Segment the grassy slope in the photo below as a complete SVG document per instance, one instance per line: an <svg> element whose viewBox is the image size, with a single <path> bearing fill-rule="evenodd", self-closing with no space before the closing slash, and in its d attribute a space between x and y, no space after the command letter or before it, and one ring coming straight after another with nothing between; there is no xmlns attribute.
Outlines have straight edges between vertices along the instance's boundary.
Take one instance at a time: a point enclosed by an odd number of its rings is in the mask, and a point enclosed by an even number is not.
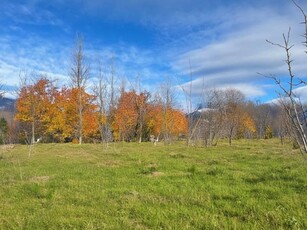
<svg viewBox="0 0 307 230"><path fill-rule="evenodd" d="M27 146L17 146L12 150L0 152L0 228L54 229L69 228L95 229L99 228L114 229L216 229L307 229L307 166L301 155L287 147L280 146L277 140L265 141L261 140L248 142L243 141L235 142L232 147L222 145L211 148L188 148L181 144L169 146L154 146L149 143L138 144L132 143L114 145L106 151L99 145L43 144L36 145L29 159Z"/></svg>

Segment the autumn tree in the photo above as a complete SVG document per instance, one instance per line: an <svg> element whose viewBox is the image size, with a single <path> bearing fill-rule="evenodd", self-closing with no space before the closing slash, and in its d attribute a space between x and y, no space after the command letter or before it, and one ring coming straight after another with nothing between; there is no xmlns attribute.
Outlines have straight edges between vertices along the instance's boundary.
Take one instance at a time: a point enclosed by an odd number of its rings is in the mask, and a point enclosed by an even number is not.
<svg viewBox="0 0 307 230"><path fill-rule="evenodd" d="M241 137L245 138L249 138L249 139L253 138L255 133L256 133L256 125L254 120L250 114L244 109L246 108L242 108L241 116L241 120L239 124L238 131L238 135Z"/></svg>
<svg viewBox="0 0 307 230"><path fill-rule="evenodd" d="M55 139L62 142L66 140L73 139L79 139L79 112L76 108L80 103L79 99L80 91L76 88L68 88L64 87L59 91L56 92L54 105L52 113L52 118L49 124L48 131L53 134ZM88 138L92 137L94 138L98 131L97 112L97 107L94 102L95 96L87 93L82 89L82 98L81 102L83 106L82 117L82 129L81 131L84 138Z"/></svg>
<svg viewBox="0 0 307 230"><path fill-rule="evenodd" d="M148 106L148 111L146 115L146 125L149 134L154 135L158 139L163 139L166 143L170 143L171 140L175 138L177 139L180 135L186 136L188 129L188 121L186 115L181 111L173 108L170 103L166 109L161 98L157 94L156 97Z"/></svg>
<svg viewBox="0 0 307 230"><path fill-rule="evenodd" d="M138 117L138 112L136 106L137 95L135 91L131 91L129 92L122 92L122 93L119 99L117 108L116 109L114 114L113 129L113 134L115 139L125 141L134 139L136 132L137 123Z"/></svg>
<svg viewBox="0 0 307 230"><path fill-rule="evenodd" d="M147 126L147 130L150 135L154 135L156 140L159 140L163 127L164 119L163 110L164 112L163 106L162 104L154 102L153 102L148 105L148 111L145 118Z"/></svg>
<svg viewBox="0 0 307 230"><path fill-rule="evenodd" d="M84 100L85 99L83 99L87 81L88 80L90 75L90 71L89 67L85 62L85 58L83 48L83 40L80 34L77 38L76 45L73 51L72 58L72 62L69 75L71 80L72 88L76 89L75 93L77 93L77 100L76 109L78 113L78 119L77 117L78 122L76 133L78 134L79 144L82 144L83 134L83 117L85 109L85 105L83 104Z"/></svg>
<svg viewBox="0 0 307 230"><path fill-rule="evenodd" d="M35 143L35 139L36 135L41 136L45 134L51 119L50 112L52 108L52 103L54 99L54 94L55 88L52 83L46 77L42 77L32 84L27 84L27 81L24 81L18 94L18 97L16 103L16 111L17 109L16 118L17 120L28 125L30 125L31 129L30 131L25 128L24 131L27 138L29 131L31 134L31 139L27 141L32 144Z"/></svg>

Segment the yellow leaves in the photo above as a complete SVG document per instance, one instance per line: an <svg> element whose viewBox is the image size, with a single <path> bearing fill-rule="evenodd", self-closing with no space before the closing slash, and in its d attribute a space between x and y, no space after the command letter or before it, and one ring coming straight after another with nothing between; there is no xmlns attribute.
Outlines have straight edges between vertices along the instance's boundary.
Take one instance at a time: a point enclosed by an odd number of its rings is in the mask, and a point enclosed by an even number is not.
<svg viewBox="0 0 307 230"><path fill-rule="evenodd" d="M245 128L249 131L253 133L257 132L256 131L256 126L254 121L246 112L243 116L243 122L242 122Z"/></svg>
<svg viewBox="0 0 307 230"><path fill-rule="evenodd" d="M108 116L98 111L98 107L95 103L95 97L84 90L84 88L68 88L56 89L48 80L43 78L38 80L35 84L24 86L20 91L19 97L16 104L17 111L16 120L27 123L35 121L36 129L42 135L46 134L54 140L62 141L69 136L69 139L77 138L81 135L85 138L96 138L99 133L101 127L106 124L112 124L112 131L115 140L134 140L137 136L140 140L147 135L153 134L158 137L163 131L174 136L187 132L187 121L185 115L181 112L172 108L166 108L161 104L148 103L149 93L145 92L138 94L134 91L127 92L123 92L119 99L117 107L110 110Z"/></svg>
<svg viewBox="0 0 307 230"><path fill-rule="evenodd" d="M243 137L244 133L248 133L252 135L254 135L256 132L256 126L255 122L251 116L246 112L241 111L243 112L241 113L240 114L240 123L238 129L239 132L239 136Z"/></svg>
<svg viewBox="0 0 307 230"><path fill-rule="evenodd" d="M104 115L98 115L98 120L101 125L103 125L107 123L107 117Z"/></svg>
<svg viewBox="0 0 307 230"><path fill-rule="evenodd" d="M52 85L50 81L44 78L40 79L32 85L27 85L21 88L16 104L17 113L15 119L27 123L35 121L38 130L40 130L40 135L47 134L53 135L62 141L67 137L72 137L75 135L75 131L79 124L78 123L80 107L79 99L81 98L82 112L83 129L82 131L85 137L96 133L98 129L98 124L96 112L97 108L93 101L95 97L87 93L82 89L71 88L71 89L65 87L60 90L56 90Z"/></svg>

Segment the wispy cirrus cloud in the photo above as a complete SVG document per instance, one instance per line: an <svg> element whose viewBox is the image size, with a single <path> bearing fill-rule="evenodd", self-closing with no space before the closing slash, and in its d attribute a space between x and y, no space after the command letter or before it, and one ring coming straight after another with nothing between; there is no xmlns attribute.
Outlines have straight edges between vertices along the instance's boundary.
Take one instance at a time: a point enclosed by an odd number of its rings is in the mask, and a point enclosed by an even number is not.
<svg viewBox="0 0 307 230"><path fill-rule="evenodd" d="M292 28L291 35L291 42L296 45L292 48L291 53L294 60L293 65L293 69L297 74L306 78L307 74L307 66L305 65L306 55L304 52L304 48L301 43L302 37L299 35L305 32L299 23L301 19L299 14L295 8L288 10L288 14L281 14L273 9L265 8L262 10L251 8L249 9L238 9L238 12L233 14L237 21L230 23L233 30L229 30L218 39L208 44L203 43L196 47L179 54L173 63L173 67L175 71L182 72L186 77L192 73L194 79L192 83L188 82L183 84L182 87L188 87L193 86L193 93L198 94L203 91L202 87L206 87L206 90L218 88L222 89L227 88L235 88L241 91L249 98L253 99L258 98L272 94L274 83L269 81L256 73L259 72L269 75L274 74L282 79L287 75L287 67L284 62L286 57L284 51L267 43L266 38L277 43L282 43L282 33L287 33L290 26ZM229 17L228 21L232 20Z"/></svg>
<svg viewBox="0 0 307 230"><path fill-rule="evenodd" d="M30 0L25 2L17 1L6 1L0 8L4 10L9 30L0 30L1 42L0 52L7 54L1 56L0 76L5 78L9 85L17 84L18 78L16 72L20 69L36 70L56 76L66 82L73 44L76 32L84 32L86 53L92 69L93 81L98 68L97 60L101 59L107 74L110 63L110 58L115 57L116 76L127 78L127 82L134 82L138 75L144 86L150 89L156 88L169 77L177 79L181 88L190 86L190 71L192 71L193 83L193 93L199 95L204 91L203 86L208 90L214 88L226 88L230 87L240 89L250 98L255 98L267 96L273 91L273 83L256 73L260 72L266 74L275 74L282 78L287 75L287 69L283 61L285 57L283 51L266 43L266 39L276 42L281 42L282 34L292 27L292 41L296 44L292 51L295 74L306 77L305 55L300 44L303 31L300 23L302 19L294 5L289 0L230 1L220 0L196 1L180 0L157 1L153 0L144 1L138 0L118 1L96 0L91 1L71 0L64 1L56 0L49 2L41 0ZM299 1L303 7L307 7L305 2ZM126 34L133 34L128 40ZM33 26L29 30L28 25ZM57 30L53 31L54 26Z"/></svg>

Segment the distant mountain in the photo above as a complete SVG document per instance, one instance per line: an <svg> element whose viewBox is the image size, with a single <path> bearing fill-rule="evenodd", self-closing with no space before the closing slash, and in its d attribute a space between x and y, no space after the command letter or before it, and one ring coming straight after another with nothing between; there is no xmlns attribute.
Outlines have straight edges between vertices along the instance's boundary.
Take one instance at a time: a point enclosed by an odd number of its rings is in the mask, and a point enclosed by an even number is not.
<svg viewBox="0 0 307 230"><path fill-rule="evenodd" d="M0 110L11 111L12 113L15 109L15 104L16 100L4 97L0 97Z"/></svg>

